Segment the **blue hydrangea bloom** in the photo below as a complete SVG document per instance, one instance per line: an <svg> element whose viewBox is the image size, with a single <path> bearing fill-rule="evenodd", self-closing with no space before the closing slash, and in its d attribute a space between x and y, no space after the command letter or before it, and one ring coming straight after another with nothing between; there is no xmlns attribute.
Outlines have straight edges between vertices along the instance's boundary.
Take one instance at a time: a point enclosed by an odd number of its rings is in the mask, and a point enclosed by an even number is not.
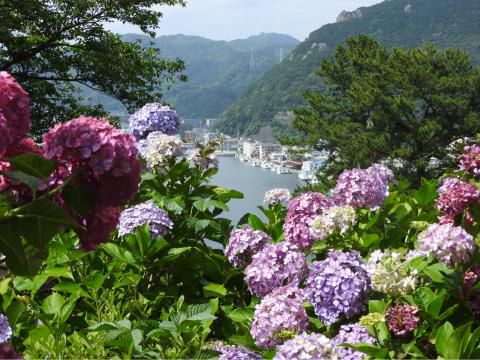
<svg viewBox="0 0 480 360"><path fill-rule="evenodd" d="M352 324L348 325L341 325L338 335L333 338L331 342L336 349L336 351L341 359L348 360L359 360L366 359L367 355L361 352L340 345L344 343L355 345L353 344L363 343L376 344L376 339L372 337L365 327L359 324Z"/></svg>
<svg viewBox="0 0 480 360"><path fill-rule="evenodd" d="M145 139L150 132L161 132L167 135L175 135L178 131L181 122L179 117L176 112L167 106L163 106L159 103L149 103L129 117L129 124L130 132L135 136L137 140Z"/></svg>
<svg viewBox="0 0 480 360"><path fill-rule="evenodd" d="M146 224L149 224L152 239L153 238L157 238L163 236L167 233L168 229L172 229L174 224L170 219L165 211L156 206L151 200L126 209L121 213L119 227L119 236L123 236L127 234L135 234L136 229Z"/></svg>
<svg viewBox="0 0 480 360"><path fill-rule="evenodd" d="M8 321L8 319L5 315L1 314L0 315L0 343L3 343L8 342L12 335L12 330Z"/></svg>
<svg viewBox="0 0 480 360"><path fill-rule="evenodd" d="M310 272L307 278L305 290L307 298L313 306L316 314L323 323L330 325L335 323L342 315L349 319L365 310L368 300L368 295L371 288L371 281L367 271L366 265L358 252L354 251L347 253L339 251L330 251L326 260L314 262L310 267Z"/></svg>

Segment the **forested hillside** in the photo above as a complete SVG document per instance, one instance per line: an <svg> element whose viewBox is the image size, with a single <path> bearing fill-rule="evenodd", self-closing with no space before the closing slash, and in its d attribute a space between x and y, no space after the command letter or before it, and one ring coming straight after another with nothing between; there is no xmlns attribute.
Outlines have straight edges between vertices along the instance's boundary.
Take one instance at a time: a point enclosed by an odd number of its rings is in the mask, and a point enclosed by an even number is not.
<svg viewBox="0 0 480 360"><path fill-rule="evenodd" d="M476 63L480 63L480 0L390 0L370 7L361 8L355 12L343 14L337 23L326 25L315 31L303 42L280 64L272 68L237 101L222 114L219 129L230 134L245 133L250 134L255 133L262 127L269 124L276 113L290 110L303 104L302 91L306 89L318 90L322 88L322 80L314 74L320 64L320 60L331 56L337 45L343 43L347 37L363 33L375 37L383 44L390 47L417 47L429 42L440 48L458 47L468 52Z"/></svg>
<svg viewBox="0 0 480 360"><path fill-rule="evenodd" d="M164 36L153 39L143 35L129 34L122 36L123 41L140 41L142 45L155 47L161 50L160 55L165 58L180 58L185 62L186 68L184 74L188 76L188 81L184 83L178 82L165 94L164 100L173 105L182 117L191 118L217 117L269 69L280 62L282 53L286 57L298 45L299 41L287 35L270 33L272 34L261 34L244 39L229 41L216 41L197 36L178 35ZM93 102L102 103L111 111L116 112L124 107L107 97L89 92Z"/></svg>

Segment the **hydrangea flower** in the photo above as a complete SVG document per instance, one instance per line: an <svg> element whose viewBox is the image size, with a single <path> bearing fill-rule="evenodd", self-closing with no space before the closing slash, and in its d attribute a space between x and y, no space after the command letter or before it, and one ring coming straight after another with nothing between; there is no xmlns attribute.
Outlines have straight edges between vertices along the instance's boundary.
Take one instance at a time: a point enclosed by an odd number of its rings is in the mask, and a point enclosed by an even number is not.
<svg viewBox="0 0 480 360"><path fill-rule="evenodd" d="M251 264L245 269L245 280L251 292L259 297L263 297L278 288L290 284L299 284L305 276L307 271L307 262L304 254L297 251L288 244L284 243L266 244L261 251L253 255Z"/></svg>
<svg viewBox="0 0 480 360"><path fill-rule="evenodd" d="M476 145L472 145L464 147L464 152L461 156L459 160L460 164L460 169L465 171L477 177L480 173L480 147Z"/></svg>
<svg viewBox="0 0 480 360"><path fill-rule="evenodd" d="M450 224L432 224L423 232L418 235L418 242L420 250L428 254L432 254L440 261L450 266L468 262L475 249L475 243L473 237L460 227L456 227Z"/></svg>
<svg viewBox="0 0 480 360"><path fill-rule="evenodd" d="M202 169L207 169L211 166L213 167L217 167L219 163L218 158L213 154L209 154L205 156L201 156L203 155L198 151L194 151L188 158L188 160L194 164Z"/></svg>
<svg viewBox="0 0 480 360"><path fill-rule="evenodd" d="M334 346L336 351L339 355L339 358L343 360L359 360L367 358L367 355L361 352L340 345L346 343L354 345L354 344L363 343L376 344L376 339L370 335L370 334L364 326L357 324L352 325L343 325L341 326L338 334L332 339L332 343Z"/></svg>
<svg viewBox="0 0 480 360"><path fill-rule="evenodd" d="M272 240L265 232L254 230L249 226L243 228L234 230L231 234L227 245L224 252L229 261L233 266L241 268L249 264L253 255L260 251L264 246Z"/></svg>
<svg viewBox="0 0 480 360"><path fill-rule="evenodd" d="M298 333L305 331L308 326L308 317L303 305L305 298L302 290L294 286L286 286L275 290L264 298L256 307L253 321L250 332L256 343L260 347L266 349L272 349L277 345L283 341L277 335L286 330Z"/></svg>
<svg viewBox="0 0 480 360"><path fill-rule="evenodd" d="M348 205L354 208L367 208L373 210L378 209L383 203L388 194L388 185L393 179L393 173L385 166L375 164L366 169L357 169L345 170L340 176L337 181L336 187L331 191L337 205L342 206Z"/></svg>
<svg viewBox="0 0 480 360"><path fill-rule="evenodd" d="M322 261L314 262L310 267L310 272L307 278L305 290L307 298L313 306L316 314L323 323L330 325L335 323L342 315L349 319L365 310L368 300L368 294L371 288L371 284L365 263L357 251L346 253L339 251L330 251L326 259Z"/></svg>
<svg viewBox="0 0 480 360"><path fill-rule="evenodd" d="M12 330L9 323L8 319L5 315L1 314L0 315L0 343L4 343L10 340L10 339L12 335Z"/></svg>
<svg viewBox="0 0 480 360"><path fill-rule="evenodd" d="M480 277L480 264L476 264L468 271L464 273L463 278L464 281L460 296L465 300L475 316L480 316L480 289L471 289L477 284Z"/></svg>
<svg viewBox="0 0 480 360"><path fill-rule="evenodd" d="M7 148L17 140L26 136L30 128L31 122L31 118L28 95L9 73L2 71L0 73L0 154L7 150Z"/></svg>
<svg viewBox="0 0 480 360"><path fill-rule="evenodd" d="M96 207L81 220L82 224L87 230L80 229L76 231L79 237L83 249L87 251L93 251L99 244L108 242L110 238L110 234L116 229L119 222L120 215L120 211L118 207Z"/></svg>
<svg viewBox="0 0 480 360"><path fill-rule="evenodd" d="M321 193L307 192L293 199L289 202L287 215L283 226L286 242L302 249L310 249L315 239L310 232L310 226L314 219L324 211L334 205L333 201Z"/></svg>
<svg viewBox="0 0 480 360"><path fill-rule="evenodd" d="M322 240L337 232L343 234L351 228L356 222L356 214L354 209L350 206L341 207L337 206L330 207L312 221L310 227L310 232L313 237L318 240Z"/></svg>
<svg viewBox="0 0 480 360"><path fill-rule="evenodd" d="M177 132L181 122L176 112L167 106L163 106L158 103L149 103L129 117L129 124L130 132L135 136L137 140L144 139L152 132L160 132L167 135L175 135Z"/></svg>
<svg viewBox="0 0 480 360"><path fill-rule="evenodd" d="M379 323L384 322L385 322L385 318L383 314L373 312L375 313L370 313L361 317L359 321L359 324L365 326L373 326Z"/></svg>
<svg viewBox="0 0 480 360"><path fill-rule="evenodd" d="M142 155L146 160L149 167L164 166L168 164L170 160L174 159L183 154L182 147L183 143L181 140L174 136L165 135L159 132L153 132L148 135L147 140L140 140L139 149Z"/></svg>
<svg viewBox="0 0 480 360"><path fill-rule="evenodd" d="M453 223L455 216L461 213L471 205L479 201L480 199L480 192L476 186L455 178L450 178L445 180L439 190L439 198L437 201L437 208L443 215L440 220L441 223Z"/></svg>
<svg viewBox="0 0 480 360"><path fill-rule="evenodd" d="M276 204L287 204L291 199L291 194L289 190L285 188L275 188L271 190L270 190L265 193L264 200L263 199L264 204L268 206Z"/></svg>
<svg viewBox="0 0 480 360"><path fill-rule="evenodd" d="M22 356L20 354L16 353L12 346L8 344L4 343L0 345L0 359L19 360L23 360Z"/></svg>
<svg viewBox="0 0 480 360"><path fill-rule="evenodd" d="M262 356L255 353L242 346L224 346L217 350L221 353L218 360L262 360Z"/></svg>
<svg viewBox="0 0 480 360"><path fill-rule="evenodd" d="M65 123L56 125L43 137L45 158L57 160L58 167L62 167L72 173L80 171L79 178L82 183L88 186L95 192L96 204L101 207L120 206L132 199L137 192L140 181L141 165L137 155L136 140L130 135L126 134L110 125L107 120L87 117L81 117Z"/></svg>
<svg viewBox="0 0 480 360"><path fill-rule="evenodd" d="M379 292L393 296L398 296L410 294L414 291L417 285L417 274L416 270L410 270L407 266L401 254L395 252L376 250L370 256L370 258L367 264L367 269L369 273L373 290Z"/></svg>
<svg viewBox="0 0 480 360"><path fill-rule="evenodd" d="M173 223L166 212L157 206L151 200L146 202L136 205L125 210L120 214L119 232L119 236L123 236L127 234L135 234L136 229L146 224L149 225L151 237L156 238L164 236L168 230L173 228Z"/></svg>
<svg viewBox="0 0 480 360"><path fill-rule="evenodd" d="M303 333L277 347L277 352L273 360L291 360L295 359L310 360L333 360L340 359L334 349L329 339L325 335L313 333L311 334Z"/></svg>
<svg viewBox="0 0 480 360"><path fill-rule="evenodd" d="M407 336L417 328L420 322L420 318L417 316L418 308L408 305L397 305L387 309L385 317L387 324L389 330L395 335L401 337Z"/></svg>

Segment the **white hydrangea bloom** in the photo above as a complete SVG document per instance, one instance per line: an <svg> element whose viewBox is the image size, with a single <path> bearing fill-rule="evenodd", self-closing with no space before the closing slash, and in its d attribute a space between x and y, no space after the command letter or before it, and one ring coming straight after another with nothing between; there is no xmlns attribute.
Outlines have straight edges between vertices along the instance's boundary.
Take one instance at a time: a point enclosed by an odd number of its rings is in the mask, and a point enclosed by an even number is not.
<svg viewBox="0 0 480 360"><path fill-rule="evenodd" d="M394 296L399 296L409 294L413 292L417 286L418 282L418 279L416 270L410 269L406 266L406 262L402 254L395 252L376 250L371 255L367 265L367 270L371 276L372 290Z"/></svg>
<svg viewBox="0 0 480 360"><path fill-rule="evenodd" d="M169 159L178 157L178 156L182 155L182 148L183 142L175 136L166 135L160 132L153 132L148 135L147 139L140 142L139 147L140 152L146 158L149 167L165 165Z"/></svg>
<svg viewBox="0 0 480 360"><path fill-rule="evenodd" d="M331 235L337 232L343 234L356 224L356 213L354 208L350 206L346 206L342 207L338 206L334 206L327 209L320 215L314 219L310 226L310 231L312 236L319 240L322 240Z"/></svg>
<svg viewBox="0 0 480 360"><path fill-rule="evenodd" d="M291 200L292 196L289 190L285 188L275 188L266 192L264 198L264 203L267 205L282 204L286 204Z"/></svg>

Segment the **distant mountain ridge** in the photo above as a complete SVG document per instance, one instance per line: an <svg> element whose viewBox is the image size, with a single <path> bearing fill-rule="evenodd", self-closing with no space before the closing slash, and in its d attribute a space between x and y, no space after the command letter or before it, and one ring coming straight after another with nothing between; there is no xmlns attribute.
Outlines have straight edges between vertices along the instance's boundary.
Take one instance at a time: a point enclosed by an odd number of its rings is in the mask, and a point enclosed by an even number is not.
<svg viewBox="0 0 480 360"><path fill-rule="evenodd" d="M272 68L243 95L222 114L218 128L224 132L232 134L243 133L252 134L258 132L262 127L270 125L276 113L289 111L304 104L301 92L306 89L321 91L322 85L321 80L314 74L320 64L320 60L331 56L337 46L345 41L347 37L362 34L371 35L388 47L416 47L431 43L440 48L457 47L468 52L475 63L480 64L480 0L387 0L374 6L360 8L352 12L342 12L337 19L337 23L326 25L315 31L303 42L280 64Z"/></svg>
<svg viewBox="0 0 480 360"><path fill-rule="evenodd" d="M186 67L184 74L188 76L188 82L184 83L178 82L167 92L162 100L171 103L183 118L213 118L219 116L223 111L243 94L246 90L268 70L281 61L281 56L287 56L300 42L296 39L288 35L271 33L263 33L248 38L229 41L215 41L198 36L182 35L171 35L161 36L155 39L141 34L126 34L121 36L122 40L131 42L138 41L145 47L152 46L160 49L160 57L165 58L179 58L185 61ZM116 102L103 96L95 95L97 101L105 105L110 110L117 110L123 107Z"/></svg>

